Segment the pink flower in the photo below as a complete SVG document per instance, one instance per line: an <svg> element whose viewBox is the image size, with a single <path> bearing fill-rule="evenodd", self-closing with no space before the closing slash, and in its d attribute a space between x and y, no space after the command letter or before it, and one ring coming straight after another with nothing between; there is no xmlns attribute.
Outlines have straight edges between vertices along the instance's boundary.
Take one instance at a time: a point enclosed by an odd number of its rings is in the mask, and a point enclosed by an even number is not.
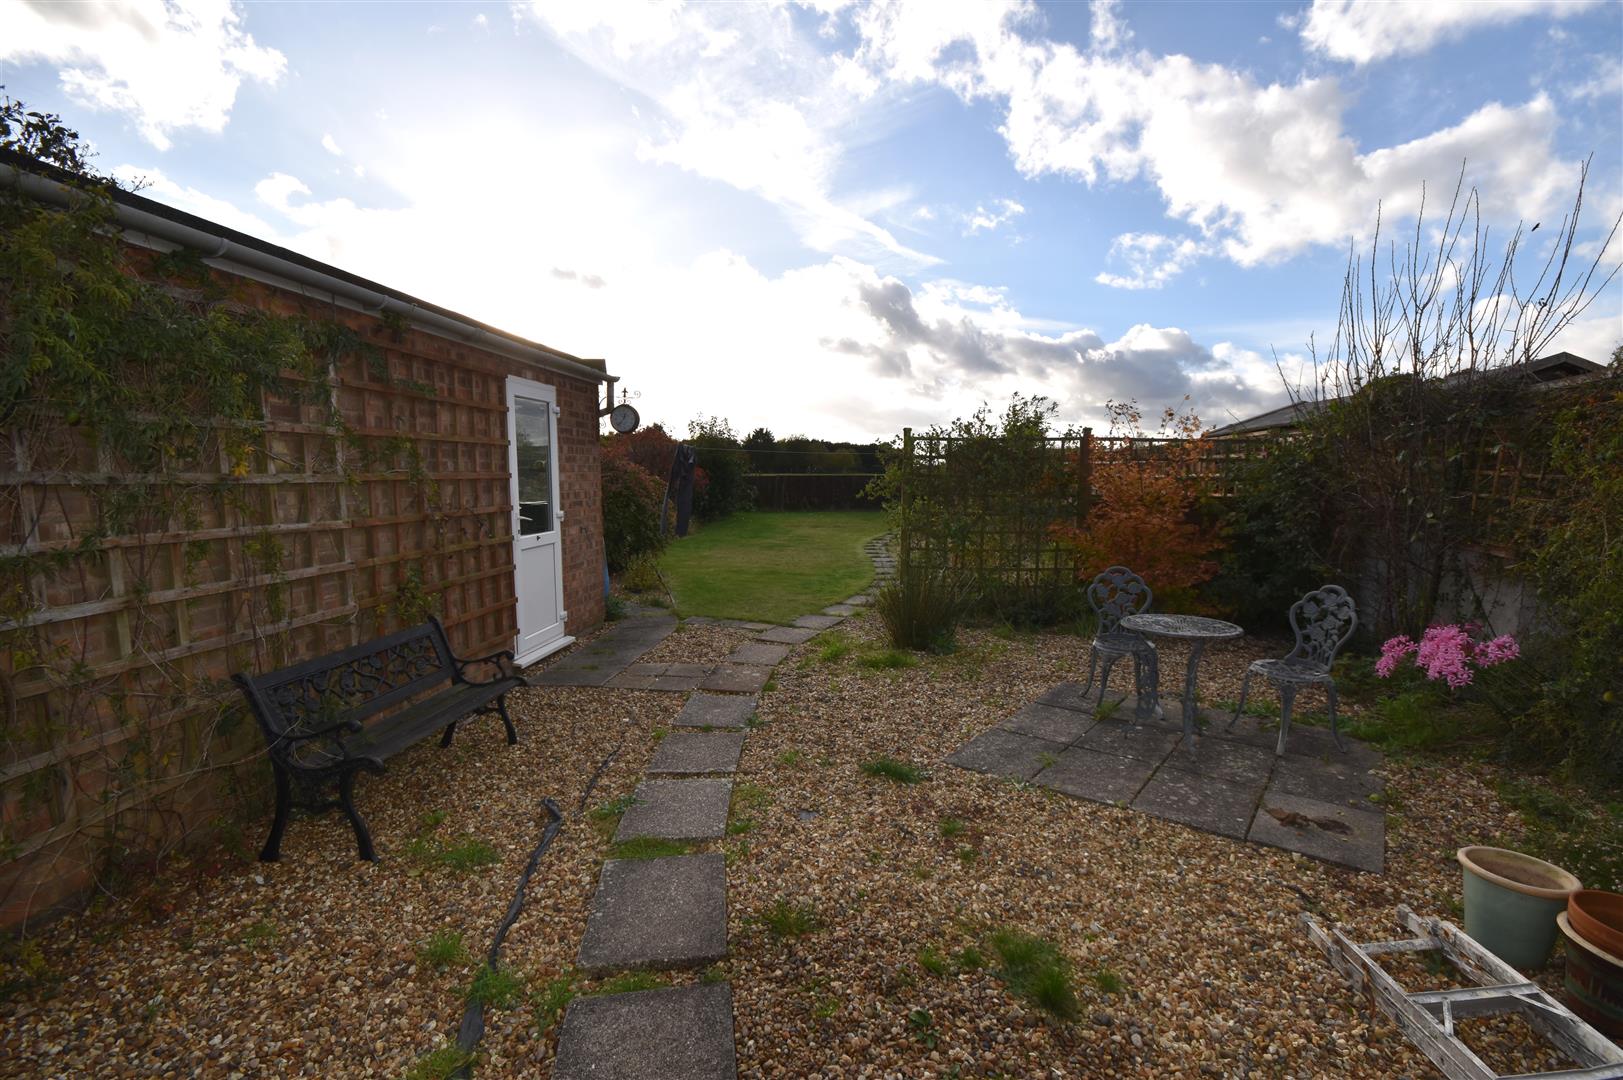
<svg viewBox="0 0 1623 1080"><path fill-rule="evenodd" d="M1520 654L1519 645L1513 636L1506 634L1478 644L1475 651L1474 660L1478 667L1493 666L1506 661L1518 658Z"/></svg>
<svg viewBox="0 0 1623 1080"><path fill-rule="evenodd" d="M1418 649L1416 643L1407 636L1400 635L1387 640L1382 647L1382 655L1375 667L1376 674L1382 678L1389 678L1403 658Z"/></svg>
<svg viewBox="0 0 1623 1080"><path fill-rule="evenodd" d="M1470 685L1473 677L1468 663L1474 647L1466 631L1457 625L1431 626L1424 633L1416 655L1416 665L1424 669L1429 680L1444 679L1452 689Z"/></svg>

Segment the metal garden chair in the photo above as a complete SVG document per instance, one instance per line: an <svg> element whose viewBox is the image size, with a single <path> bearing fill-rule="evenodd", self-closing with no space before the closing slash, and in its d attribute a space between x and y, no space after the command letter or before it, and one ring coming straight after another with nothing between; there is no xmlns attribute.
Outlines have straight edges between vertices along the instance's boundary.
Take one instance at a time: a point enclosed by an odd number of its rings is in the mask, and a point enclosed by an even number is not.
<svg viewBox="0 0 1623 1080"><path fill-rule="evenodd" d="M1259 660L1250 664L1243 680L1238 705L1228 727L1232 728L1243 711L1252 675L1261 675L1277 688L1281 699L1281 716L1276 755L1284 755L1295 693L1303 686L1320 685L1326 686L1331 733L1339 749L1343 745L1337 729L1337 692L1330 670L1336 653L1352 634L1357 624L1355 603L1345 590L1337 586L1327 585L1305 595L1290 608L1289 617L1295 636L1295 646L1284 658Z"/></svg>
<svg viewBox="0 0 1623 1080"><path fill-rule="evenodd" d="M1141 634L1120 628L1120 621L1127 616L1147 611L1153 600L1153 593L1143 579L1126 567L1117 565L1108 568L1096 576L1086 590L1087 599L1097 618L1096 632L1090 648L1090 665L1087 683L1081 693L1084 700L1090 690L1097 667L1103 661L1100 696L1102 705L1112 667L1118 659L1130 655L1134 660L1135 688L1139 694L1141 714L1146 703L1143 692L1146 674L1151 686L1158 685L1158 655L1154 644Z"/></svg>

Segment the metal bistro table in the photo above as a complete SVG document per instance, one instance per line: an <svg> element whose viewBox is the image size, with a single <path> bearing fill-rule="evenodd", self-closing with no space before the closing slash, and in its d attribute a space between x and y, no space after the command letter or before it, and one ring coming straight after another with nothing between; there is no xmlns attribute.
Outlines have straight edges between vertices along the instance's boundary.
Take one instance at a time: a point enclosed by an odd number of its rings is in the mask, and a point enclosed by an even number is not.
<svg viewBox="0 0 1623 1080"><path fill-rule="evenodd" d="M1198 616L1145 613L1125 616L1119 624L1122 628L1149 636L1187 641L1190 649L1183 699L1183 729L1187 746L1192 750L1194 739L1199 736L1195 726L1195 694L1199 663L1206 646L1209 642L1229 640L1242 636L1244 632L1240 626L1225 621ZM1158 697L1159 691L1157 686L1152 692Z"/></svg>

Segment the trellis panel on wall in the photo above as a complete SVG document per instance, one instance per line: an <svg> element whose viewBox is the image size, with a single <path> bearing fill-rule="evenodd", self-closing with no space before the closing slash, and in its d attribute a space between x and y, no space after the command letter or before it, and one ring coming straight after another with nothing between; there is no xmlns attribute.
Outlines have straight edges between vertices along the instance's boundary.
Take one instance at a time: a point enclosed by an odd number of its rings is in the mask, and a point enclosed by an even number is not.
<svg viewBox="0 0 1623 1080"><path fill-rule="evenodd" d="M510 646L516 630L504 379L535 370L499 355L347 311L320 309L258 285L248 288L261 305L339 321L372 347L335 362L329 402L267 402L265 423L252 432L246 474L225 462L175 464L177 474L204 487L189 521L150 522L139 535L113 536L77 552L80 540L96 528L98 502L114 490L173 478L122 475L117 463L101 459L91 432L35 461L16 432L0 439L0 544L7 552L73 551L58 568L4 586L25 591L31 612L20 624L51 663L41 666L13 653L0 658L6 736L0 767L0 926L9 926L87 887L115 826L133 848L173 842L220 815L220 772L244 763L256 778L263 749L247 722L220 723L237 705L223 680L235 669L262 670L338 648L393 628L431 596L457 650L475 655ZM591 414L570 469L595 469L596 393L589 383L556 377L566 408ZM576 544L570 580L590 578L591 544ZM596 520L594 499L578 516L566 497L572 524ZM571 621L594 614L585 602Z"/></svg>

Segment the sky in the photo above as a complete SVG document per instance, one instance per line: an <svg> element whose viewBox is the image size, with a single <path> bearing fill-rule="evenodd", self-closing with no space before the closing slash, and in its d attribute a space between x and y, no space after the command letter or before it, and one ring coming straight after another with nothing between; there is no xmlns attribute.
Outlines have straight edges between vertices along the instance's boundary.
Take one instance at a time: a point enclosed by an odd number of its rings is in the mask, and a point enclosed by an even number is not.
<svg viewBox="0 0 1623 1080"><path fill-rule="evenodd" d="M604 358L645 419L680 434L697 415L725 418L740 435L762 425L779 435L882 440L1037 393L1055 400L1061 421L1104 427L1107 401L1135 398L1149 415L1186 400L1212 426L1283 404L1288 380L1310 376L1308 343L1333 333L1349 245L1368 245L1379 207L1387 235L1412 234L1422 193L1436 212L1465 170L1495 245L1520 221L1550 226L1529 237L1528 258L1542 259L1574 197L1581 162L1593 158L1576 252L1592 258L1623 207L1623 5L1613 2L1000 4L979 0L868 5L826 0L762 3L234 3L227 0L0 0L0 82L11 96L60 114L93 145L100 169L142 184L144 194L576 355ZM1623 338L1623 283L1614 282L1555 345L1602 362Z"/></svg>

